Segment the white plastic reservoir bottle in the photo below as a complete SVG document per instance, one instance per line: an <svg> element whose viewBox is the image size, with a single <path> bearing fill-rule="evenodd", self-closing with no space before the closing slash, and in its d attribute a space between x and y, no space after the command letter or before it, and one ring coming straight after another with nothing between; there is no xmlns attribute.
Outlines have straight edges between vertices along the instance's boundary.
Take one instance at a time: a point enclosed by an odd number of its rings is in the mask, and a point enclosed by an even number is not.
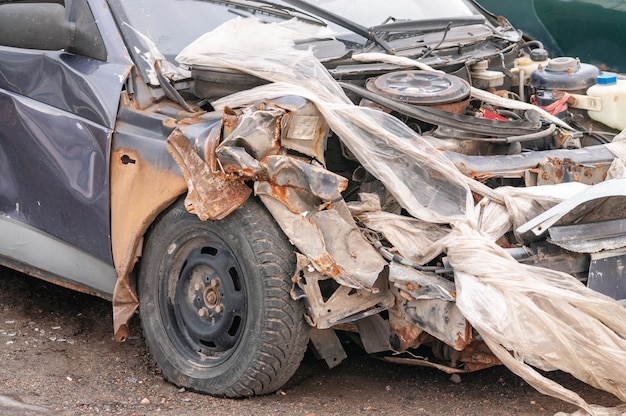
<svg viewBox="0 0 626 416"><path fill-rule="evenodd" d="M617 130L622 130L626 129L626 80L617 80L615 73L603 73L598 76L596 84L590 87L587 91L587 95L601 98L602 105L601 110L588 110L588 113L591 118Z"/></svg>

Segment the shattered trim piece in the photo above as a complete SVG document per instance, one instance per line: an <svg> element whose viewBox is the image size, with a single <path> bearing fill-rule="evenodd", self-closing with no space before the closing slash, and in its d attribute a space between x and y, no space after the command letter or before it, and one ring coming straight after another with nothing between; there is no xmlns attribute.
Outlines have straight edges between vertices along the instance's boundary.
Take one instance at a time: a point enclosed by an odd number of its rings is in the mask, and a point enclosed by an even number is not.
<svg viewBox="0 0 626 416"><path fill-rule="evenodd" d="M524 234L531 231L537 236L544 234L549 228L570 212L576 207L590 201L610 196L626 196L626 178L619 178L602 182L557 205L517 228L516 232L519 234Z"/></svg>

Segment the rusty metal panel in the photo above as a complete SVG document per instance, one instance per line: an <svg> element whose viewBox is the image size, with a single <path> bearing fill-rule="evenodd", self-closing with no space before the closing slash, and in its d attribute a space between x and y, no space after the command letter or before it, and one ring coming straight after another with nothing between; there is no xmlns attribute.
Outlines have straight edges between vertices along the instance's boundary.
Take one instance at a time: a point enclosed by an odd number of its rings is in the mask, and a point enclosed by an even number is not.
<svg viewBox="0 0 626 416"><path fill-rule="evenodd" d="M409 294L412 299L440 299L453 302L456 298L456 290L453 282L445 279L431 272L424 272L393 262L389 266L389 280L393 282L396 287Z"/></svg>
<svg viewBox="0 0 626 416"><path fill-rule="evenodd" d="M316 270L344 285L355 288L372 288L386 264L386 263L370 243L365 240L359 232L355 224L346 222L337 210L331 209L316 211L314 205L300 214L294 213L284 204L270 195L269 191L272 187L267 183L256 182L255 191L290 240L313 264Z"/></svg>
<svg viewBox="0 0 626 416"><path fill-rule="evenodd" d="M484 341L477 339L467 345L463 351L458 352L458 354L455 358L464 364L464 365L470 372L479 370L502 364L502 363L491 351Z"/></svg>
<svg viewBox="0 0 626 416"><path fill-rule="evenodd" d="M605 163L583 164L575 162L571 159L549 158L545 161L539 163L537 167L528 170L525 174L525 178L526 186L545 185L569 182L577 182L592 185L602 182L606 179L611 163Z"/></svg>
<svg viewBox="0 0 626 416"><path fill-rule="evenodd" d="M466 175L481 180L492 177L503 177L508 178L513 177L524 178L526 171L536 168L540 163L544 163L551 158L562 160L574 160L579 164L584 166L589 165L593 166L612 163L615 157L605 145L586 147L582 149L559 149L530 152L525 152L521 154L484 156L467 155L445 150L444 155L453 162L458 169Z"/></svg>
<svg viewBox="0 0 626 416"><path fill-rule="evenodd" d="M397 352L402 352L410 348L417 348L420 344L418 340L423 331L420 327L410 322L404 309L403 302L407 300L402 298L399 291L395 290L396 300L394 306L388 309L390 332L390 343L393 350Z"/></svg>
<svg viewBox="0 0 626 416"><path fill-rule="evenodd" d="M230 181L219 178L212 172L207 164L197 154L191 146L187 138L180 130L175 129L168 138L168 150L181 169L187 183L188 192L185 201L185 205L188 211L195 214L202 220L217 220L223 218L233 211L246 201L252 191L243 181Z"/></svg>
<svg viewBox="0 0 626 416"><path fill-rule="evenodd" d="M348 180L340 175L331 172L322 167L317 166L297 159L292 157L282 156L268 156L263 162L267 169L268 173L268 181L279 186L292 187L298 188L309 192L325 201L330 201L338 197L348 186Z"/></svg>
<svg viewBox="0 0 626 416"><path fill-rule="evenodd" d="M111 230L113 257L118 277L113 296L113 315L115 336L117 340L124 340L127 335L126 323L133 314L138 305L138 300L129 280L129 274L141 253L141 245L144 233L159 213L185 191L186 185L180 173L164 166L159 167L155 162L142 157L142 151L123 147L114 149L111 155ZM166 155L164 143L161 151ZM151 155L156 156L158 152L154 151Z"/></svg>
<svg viewBox="0 0 626 416"><path fill-rule="evenodd" d="M376 314L390 307L394 302L394 296L387 286L385 280L381 279L371 290L357 289L342 285L338 285L330 278L315 270L312 264L305 256L298 254L298 266L293 280L303 292L311 325L319 329L326 329L338 324L355 321L362 318Z"/></svg>
<svg viewBox="0 0 626 416"><path fill-rule="evenodd" d="M463 350L472 340L472 328L460 311L455 303L446 301L439 299L420 299L416 300L403 301L402 304L408 320L421 328L426 332L432 335L458 351Z"/></svg>

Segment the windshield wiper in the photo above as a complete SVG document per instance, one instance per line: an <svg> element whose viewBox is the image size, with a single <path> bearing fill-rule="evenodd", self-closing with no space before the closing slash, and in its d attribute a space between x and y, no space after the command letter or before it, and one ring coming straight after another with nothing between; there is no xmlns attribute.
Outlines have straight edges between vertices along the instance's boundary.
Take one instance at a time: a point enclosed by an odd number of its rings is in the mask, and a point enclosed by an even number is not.
<svg viewBox="0 0 626 416"><path fill-rule="evenodd" d="M388 53L393 54L395 53L395 49L393 48L372 30L368 28L334 13L302 0L282 0L286 3L311 13L319 17L349 30L354 33L374 42Z"/></svg>
<svg viewBox="0 0 626 416"><path fill-rule="evenodd" d="M296 18L307 23L313 24L321 26L326 26L326 22L319 18L311 14L302 11L295 8L283 6L266 0L243 0L239 1L231 0L198 0L210 3L221 4L232 7L236 9L247 10L253 14L260 13L285 18L285 19Z"/></svg>
<svg viewBox="0 0 626 416"><path fill-rule="evenodd" d="M369 28L369 31L380 33L403 32L427 32L445 29L449 27L455 27L472 25L485 23L486 19L483 15L475 15L473 16L468 16L418 20L411 20L397 21L375 26Z"/></svg>

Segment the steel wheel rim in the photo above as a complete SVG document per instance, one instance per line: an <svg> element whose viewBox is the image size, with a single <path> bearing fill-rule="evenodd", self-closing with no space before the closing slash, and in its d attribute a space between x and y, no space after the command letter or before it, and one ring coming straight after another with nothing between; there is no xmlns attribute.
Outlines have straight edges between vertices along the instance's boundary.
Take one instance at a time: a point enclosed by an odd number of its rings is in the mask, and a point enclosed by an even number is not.
<svg viewBox="0 0 626 416"><path fill-rule="evenodd" d="M184 241L176 241L171 247L180 247L172 256L166 279L162 280L160 290L162 294L159 298L163 318L167 327L173 329L169 339L187 359L199 366L214 367L228 360L235 352L243 337L247 313L247 288L241 269L231 249L216 235L192 236Z"/></svg>

